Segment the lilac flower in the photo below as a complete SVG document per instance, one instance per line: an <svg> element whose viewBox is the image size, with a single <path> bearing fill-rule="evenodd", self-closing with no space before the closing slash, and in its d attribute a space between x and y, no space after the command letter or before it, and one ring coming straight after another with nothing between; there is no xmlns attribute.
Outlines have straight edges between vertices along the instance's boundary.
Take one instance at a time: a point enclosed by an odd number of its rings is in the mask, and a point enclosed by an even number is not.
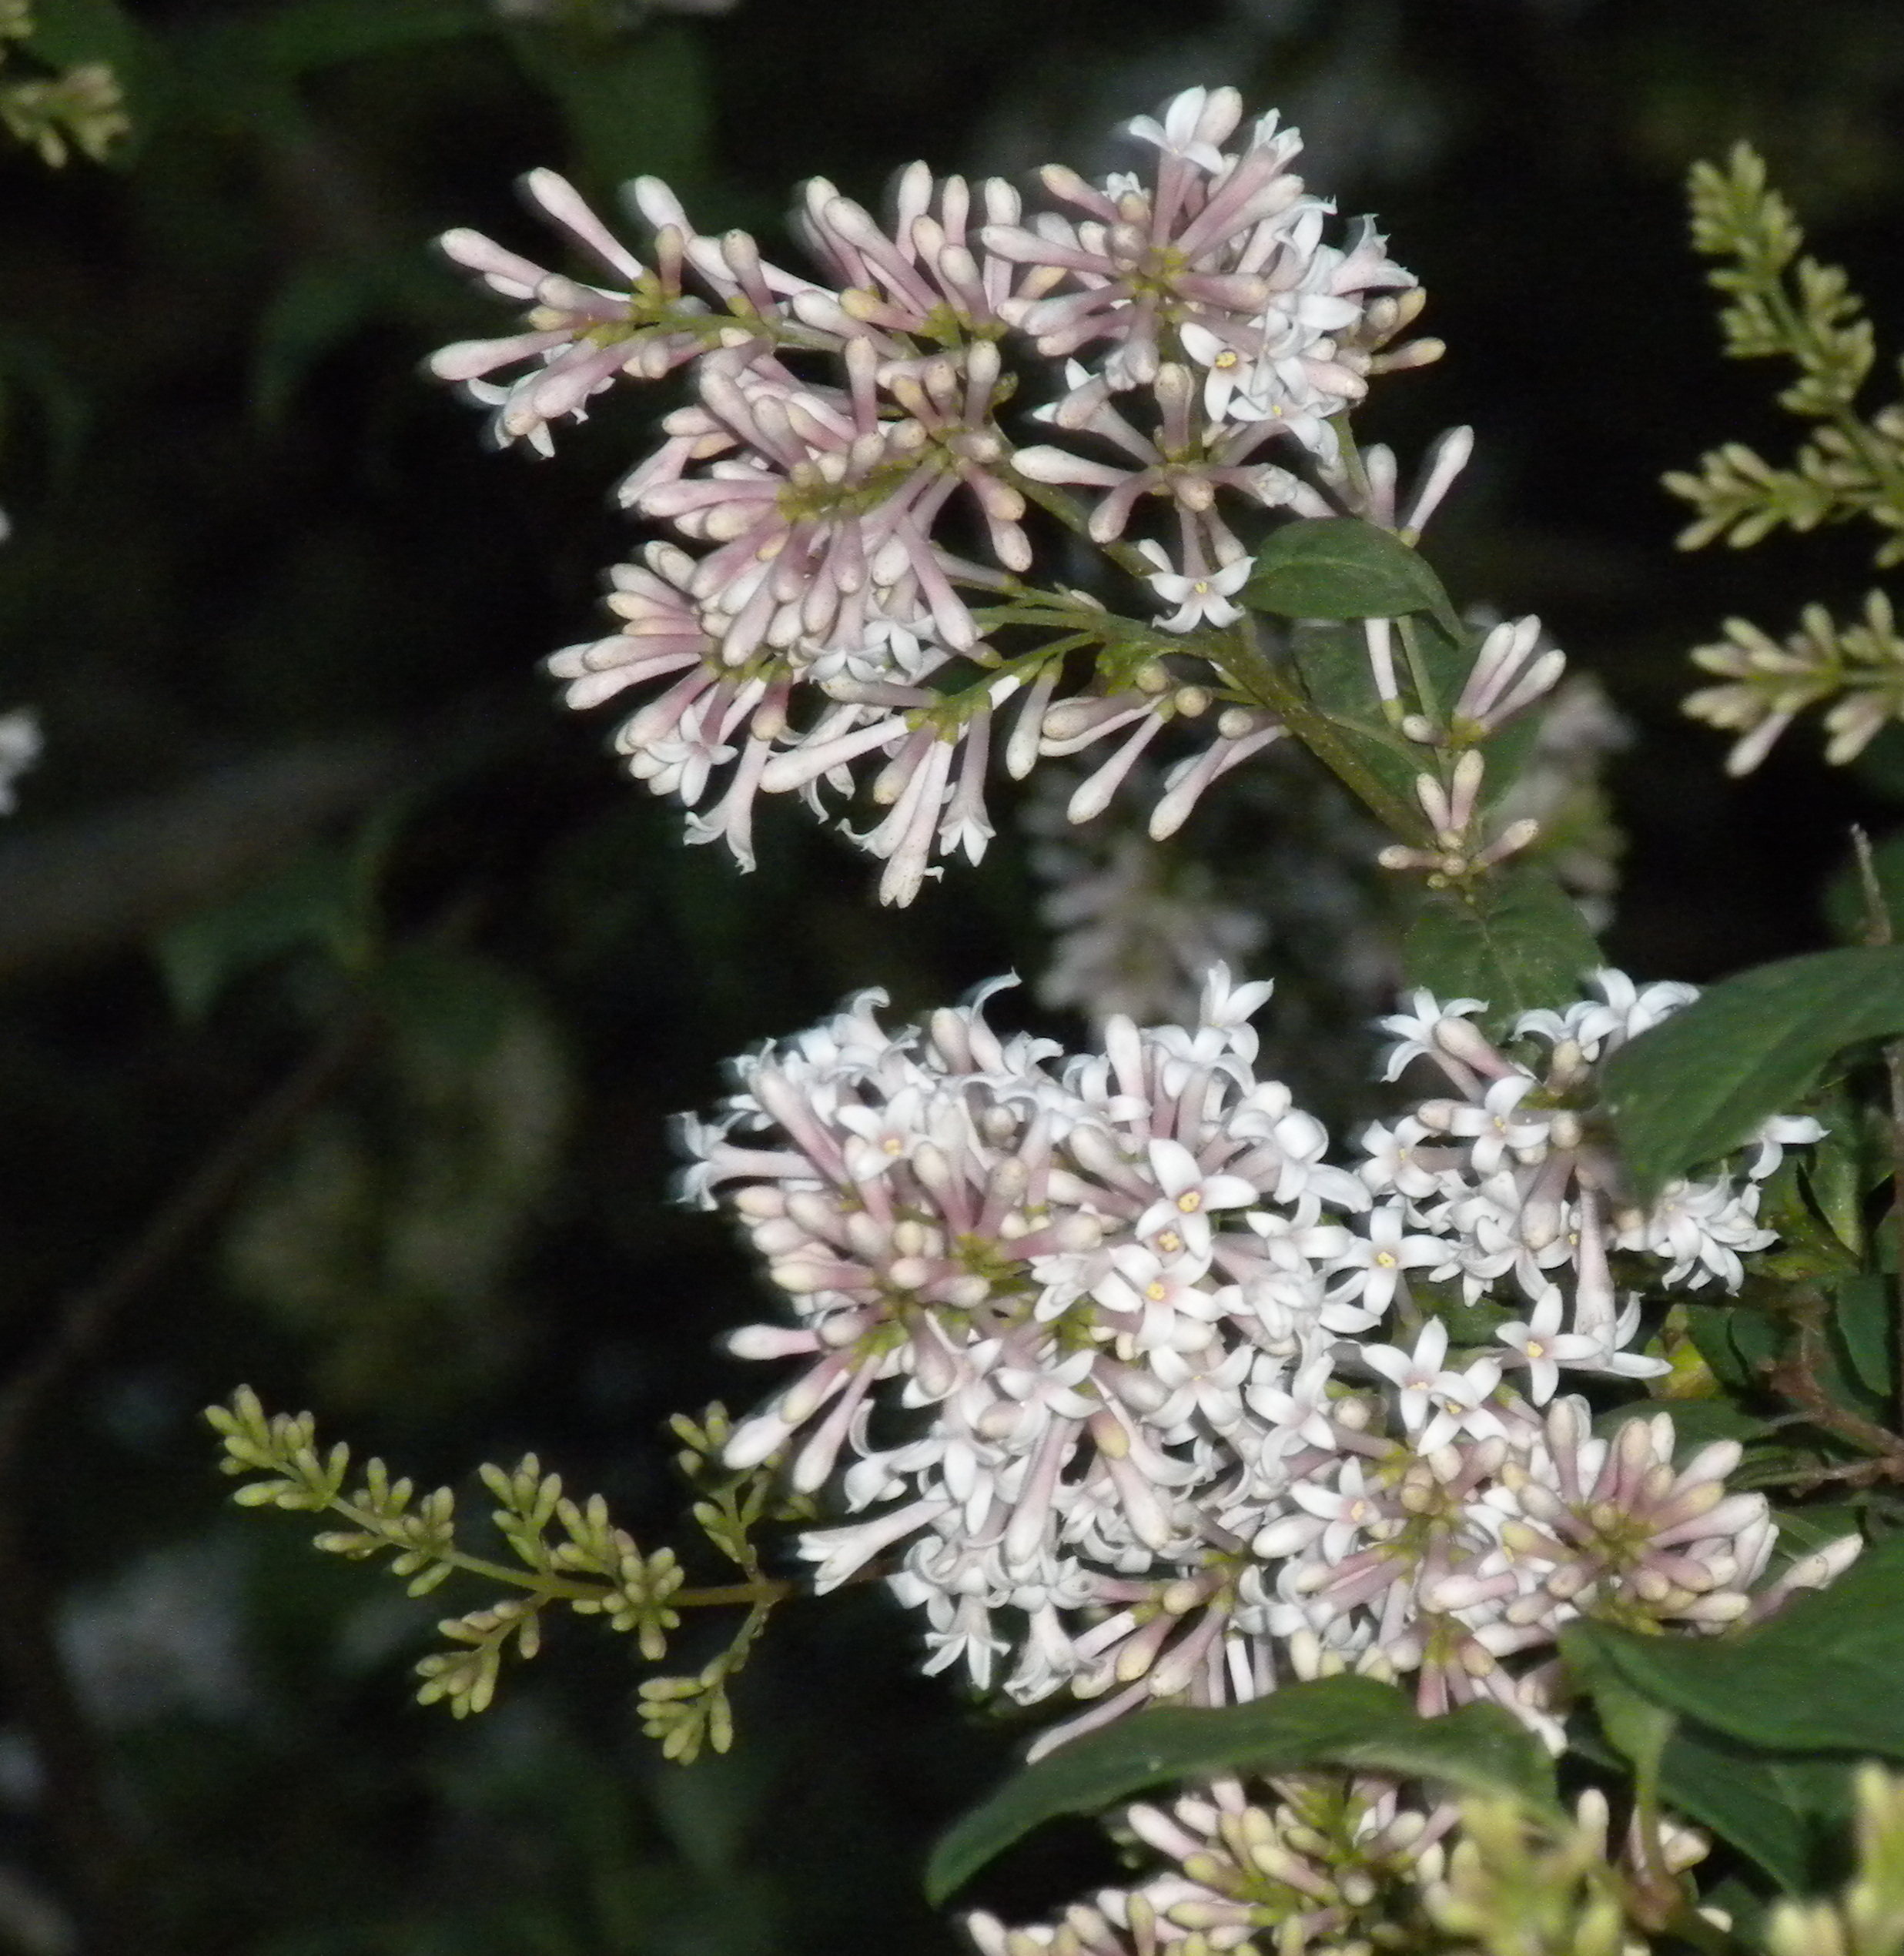
<svg viewBox="0 0 1904 1956"><path fill-rule="evenodd" d="M467 229L452 229L437 240L443 252L498 296L531 306L525 331L503 339L456 343L432 355L428 366L437 378L463 383L474 396L496 409L491 426L499 443L526 439L546 454L551 450L547 424L563 418L583 419L585 403L626 373L651 380L701 353L712 343L705 303L682 294L683 239L668 229L658 236L658 269L647 269L601 223L567 182L553 171L537 169L523 179L523 190L540 212L624 283L624 290L589 286L547 270ZM524 362L532 363L528 372L501 389L487 388L482 376Z"/></svg>
<svg viewBox="0 0 1904 1956"><path fill-rule="evenodd" d="M1146 579L1163 602L1178 607L1170 617L1160 621L1163 630L1183 632L1206 624L1219 628L1233 623L1243 614L1240 608L1228 600L1248 581L1254 567L1248 558L1241 558L1216 570L1180 574L1160 547L1146 539L1135 547L1157 569Z"/></svg>
<svg viewBox="0 0 1904 1956"><path fill-rule="evenodd" d="M1300 142L1270 119L1257 124L1240 155L1220 150L1240 122L1241 103L1233 91L1193 89L1167 105L1162 120L1139 118L1130 132L1159 152L1153 182L1114 178L1099 188L1056 166L1042 173L1050 194L1083 215L1075 220L1044 213L1029 224L992 224L981 234L989 249L1072 288L1006 302L999 309L1049 355L1062 356L1109 340L1103 377L1116 390L1151 385L1166 361L1192 359L1208 375L1205 405L1213 418L1268 423L1286 429L1321 453L1333 452L1326 418L1364 390L1344 336L1354 338L1376 293L1412 284L1365 229L1344 251L1321 243L1322 208L1287 169Z"/></svg>

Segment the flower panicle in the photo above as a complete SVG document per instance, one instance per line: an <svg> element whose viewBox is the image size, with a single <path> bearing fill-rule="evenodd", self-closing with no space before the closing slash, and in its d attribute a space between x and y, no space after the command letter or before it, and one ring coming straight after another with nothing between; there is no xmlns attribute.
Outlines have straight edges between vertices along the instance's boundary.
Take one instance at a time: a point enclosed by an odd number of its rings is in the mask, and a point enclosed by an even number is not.
<svg viewBox="0 0 1904 1956"><path fill-rule="evenodd" d="M1079 822L1099 813L1159 735L1193 748L1170 770L1153 832L1172 833L1213 781L1281 734L1277 714L1236 687L1222 636L1238 625L1249 560L1233 518L1252 510L1295 522L1361 507L1337 423L1375 373L1431 357L1432 342L1400 344L1420 295L1367 220L1330 241L1327 207L1290 170L1300 140L1270 116L1247 125L1233 90L1192 89L1126 131L1143 167L1093 183L1056 165L1042 172L1047 209L1030 212L1013 186L905 168L879 217L819 179L801 187L795 222L818 279L773 265L746 233L703 234L664 183L642 177L627 192L651 239L638 255L554 171L534 170L522 182L530 205L587 264L572 276L465 228L443 234L441 251L490 294L524 309L519 331L440 348L429 367L490 410L492 438L549 453L555 431L618 384L684 371L689 396L620 485L622 504L661 534L613 576L616 632L557 652L548 665L578 708L636 695L614 740L631 774L686 807L689 841L721 841L748 868L759 797L795 791L883 863L882 899L906 903L949 857L980 858L993 831L985 801L994 751L1013 774L1116 730L1126 736L1073 808ZM1037 572L1048 518L1080 530L1159 615L1123 619ZM1062 390L1029 415L1046 438L1027 443L1007 422L1040 357L1063 363ZM1444 443L1402 522L1418 528L1466 452Z"/></svg>
<svg viewBox="0 0 1904 1956"><path fill-rule="evenodd" d="M734 1334L736 1355L798 1362L788 1382L726 1442L731 1468L778 1459L798 1492L840 1499L849 1518L801 1538L818 1589L875 1572L925 1620L927 1662L1031 1704L1067 1696L1081 1708L1038 1740L1039 1751L1156 1699L1225 1704L1345 1668L1408 1683L1424 1712L1491 1698L1558 1744L1550 1699L1558 1630L1579 1615L1706 1635L1777 1607L1794 1585L1829 1580L1856 1540L1765 1588L1776 1531L1762 1495L1728 1491L1735 1446L1675 1462L1674 1421L1664 1409L1597 1434L1568 1375L1642 1380L1668 1369L1636 1344L1640 1306L1614 1279L1615 1253L1650 1262L1658 1289L1733 1290L1773 1234L1757 1221L1758 1190L1786 1148L1819 1138L1814 1121L1775 1121L1738 1169L1633 1204L1597 1102L1598 1070L1627 1041L1688 1002L1692 988L1598 974L1594 998L1522 1016L1503 1048L1473 1023L1480 1003L1419 994L1388 1020L1390 1078L1419 1062L1437 1076L1408 1115L1365 1129L1352 1169L1332 1163L1327 1132L1255 1066L1263 988L1215 966L1191 1026L1106 1022L1102 1052L1064 1058L1049 1042L994 1030L983 998L894 1032L868 993L817 1028L740 1062L738 1090L714 1121L686 1125L685 1198L730 1209L751 1239L788 1316ZM1487 1306L1485 1332L1454 1336L1455 1302Z"/></svg>

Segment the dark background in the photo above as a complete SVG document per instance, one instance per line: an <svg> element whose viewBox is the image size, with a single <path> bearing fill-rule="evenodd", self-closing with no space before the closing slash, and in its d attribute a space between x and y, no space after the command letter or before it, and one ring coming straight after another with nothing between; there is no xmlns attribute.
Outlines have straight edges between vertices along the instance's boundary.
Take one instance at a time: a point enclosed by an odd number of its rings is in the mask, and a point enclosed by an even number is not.
<svg viewBox="0 0 1904 1956"><path fill-rule="evenodd" d="M1827 774L1802 730L1746 784L1723 781L1722 738L1678 717L1687 650L1735 610L1782 630L1809 597L1847 610L1866 587L1869 545L1850 533L1681 558L1659 474L1728 438L1786 452L1768 370L1722 364L1679 190L1687 164L1747 136L1876 313L1884 344L1904 338L1904 25L1892 0L976 0L921 11L866 0L747 0L716 18L595 4L490 12L477 0L223 0L71 4L55 16L122 61L136 134L105 169L0 155L1 705L38 707L48 748L0 842L0 1268L5 1274L0 1445L0 1951L138 1948L143 1956L601 1956L952 1948L916 1897L921 1846L1002 1766L1012 1731L913 1670L908 1627L872 1595L785 1612L737 1692L737 1751L685 1770L661 1764L634 1727L627 1651L578 1623L469 1724L410 1704L407 1674L440 1606L313 1553L299 1520L230 1510L197 1409L242 1381L427 1480L531 1447L652 1542L674 1527L665 1414L761 1389L711 1343L760 1300L718 1224L667 1205L668 1113L714 1098L722 1058L878 982L909 1010L1049 953L1011 841L896 917L872 906L867 863L794 809L769 808L758 874L680 844L678 814L617 776L597 724L558 715L534 661L593 630L598 573L626 544L604 497L658 409L638 394L607 404L548 462L484 453L476 416L416 372L433 344L502 327L424 249L453 223L546 254L510 184L535 163L564 168L597 200L642 169L672 181L706 229L741 223L772 242L793 181L817 171L868 200L908 158L975 172L1116 163L1106 130L1190 82L1231 81L1304 130L1310 182L1381 222L1427 289L1446 361L1381 385L1361 425L1411 457L1444 425L1474 423L1480 451L1434 547L1456 595L1540 614L1641 730L1614 783L1629 849L1611 955L1641 975L1700 978L1824 941L1819 898L1854 818L1892 828L1892 735L1853 774ZM1091 1874L1062 1841L1005 1867L987 1898L1029 1914Z"/></svg>

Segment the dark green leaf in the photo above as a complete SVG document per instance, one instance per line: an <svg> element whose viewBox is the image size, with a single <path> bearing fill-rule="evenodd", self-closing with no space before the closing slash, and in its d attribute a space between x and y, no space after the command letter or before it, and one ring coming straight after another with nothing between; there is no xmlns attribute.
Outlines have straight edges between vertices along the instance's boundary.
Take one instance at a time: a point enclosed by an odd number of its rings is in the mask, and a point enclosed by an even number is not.
<svg viewBox="0 0 1904 1956"><path fill-rule="evenodd" d="M1481 998L1490 1008L1483 1023L1497 1032L1521 1011L1568 1003L1578 996L1581 978L1602 961L1598 949L1572 900L1548 872L1524 866L1486 878L1470 898L1454 891L1427 894L1403 945L1407 980L1445 998L1464 996Z"/></svg>
<svg viewBox="0 0 1904 1956"><path fill-rule="evenodd" d="M1831 1056L1851 1044L1904 1031L1904 948L1883 946L1815 953L1758 968L1711 988L1694 1003L1615 1053L1605 1070L1605 1093L1639 1197L1648 1201L1674 1176L1724 1155L1748 1140L1767 1118L1792 1107L1813 1085Z"/></svg>
<svg viewBox="0 0 1904 1956"><path fill-rule="evenodd" d="M1812 1108L1828 1130L1802 1167L1803 1184L1818 1212L1847 1253L1861 1262L1866 1241L1862 1202L1863 1193L1889 1172L1879 1149L1870 1145L1859 1105L1841 1086L1812 1098Z"/></svg>
<svg viewBox="0 0 1904 1956"><path fill-rule="evenodd" d="M279 74L293 75L494 28L494 15L477 0L290 0L246 18L219 23L222 52Z"/></svg>
<svg viewBox="0 0 1904 1956"><path fill-rule="evenodd" d="M1826 918L1839 941L1852 945L1866 944L1871 922L1863 879L1854 853L1830 882L1823 900ZM1872 851L1872 864L1886 923L1894 938L1904 937L1904 831L1897 831L1877 842Z"/></svg>
<svg viewBox="0 0 1904 1956"><path fill-rule="evenodd" d="M232 984L299 949L319 948L343 963L356 962L362 947L362 881L358 867L349 851L327 847L313 849L296 858L272 878L169 928L156 941L154 950L176 1011L187 1021L202 1018Z"/></svg>
<svg viewBox="0 0 1904 1956"><path fill-rule="evenodd" d="M1641 1636L1601 1623L1571 1626L1568 1640L1652 1700L1742 1741L1785 1752L1845 1750L1904 1760L1904 1696L1896 1687L1904 1672L1904 1537L1870 1550L1829 1589L1800 1596L1770 1622L1738 1637L1718 1640Z"/></svg>
<svg viewBox="0 0 1904 1956"><path fill-rule="evenodd" d="M1801 1509L1774 1510L1779 1530L1779 1550L1797 1557L1807 1554L1843 1536L1860 1533L1860 1511L1846 1503L1819 1503Z"/></svg>
<svg viewBox="0 0 1904 1956"><path fill-rule="evenodd" d="M112 67L123 84L127 69L136 65L140 52L138 28L115 0L33 0L33 32L28 45L35 55L58 69L101 62Z"/></svg>
<svg viewBox="0 0 1904 1956"><path fill-rule="evenodd" d="M1331 719L1333 737L1405 807L1411 811L1417 806L1414 784L1420 770L1420 757L1401 739L1371 721L1377 706L1362 629L1359 625L1304 621L1293 624L1288 633L1290 654L1310 701Z"/></svg>
<svg viewBox="0 0 1904 1956"><path fill-rule="evenodd" d="M54 341L0 326L0 433L15 422L15 397L31 403L38 413L52 468L62 480L69 477L81 459L94 414L94 406Z"/></svg>
<svg viewBox="0 0 1904 1956"><path fill-rule="evenodd" d="M1608 1438L1631 1418L1649 1418L1662 1411L1670 1413L1675 1423L1675 1459L1682 1461L1715 1440L1735 1439L1743 1442L1767 1438L1779 1430L1768 1423L1745 1413L1725 1398L1696 1399L1641 1399L1610 1409L1594 1419L1595 1433Z"/></svg>
<svg viewBox="0 0 1904 1956"><path fill-rule="evenodd" d="M1570 1629L1561 1633L1561 1649L1571 1676L1590 1695L1603 1734L1633 1768L1636 1800L1644 1811L1655 1808L1659 1801L1661 1759L1679 1722L1676 1713L1628 1684L1590 1639L1576 1637Z"/></svg>
<svg viewBox="0 0 1904 1956"><path fill-rule="evenodd" d="M1423 768L1423 753L1380 723L1364 631L1359 624L1309 620L1297 621L1287 634L1290 653L1310 700L1331 718L1334 736L1407 809L1416 808L1415 784ZM1420 665L1441 708L1457 697L1472 666L1477 635L1464 630L1451 631L1425 615L1412 621ZM1488 744L1490 802L1508 788L1521 757L1504 752L1501 739ZM1508 734L1517 736L1521 722Z"/></svg>
<svg viewBox="0 0 1904 1956"><path fill-rule="evenodd" d="M1831 1324L1832 1338L1859 1383L1881 1402L1889 1402L1897 1380L1897 1286L1892 1279L1874 1274L1845 1278L1834 1287Z"/></svg>
<svg viewBox="0 0 1904 1956"><path fill-rule="evenodd" d="M1018 1774L989 1801L957 1823L935 1848L925 1877L928 1895L936 1906L988 1861L1038 1825L1064 1814L1094 1814L1153 1787L1227 1771L1279 1773L1331 1767L1436 1779L1465 1790L1508 1792L1551 1810L1555 1800L1552 1768L1543 1747L1509 1714L1492 1704L1473 1704L1444 1717L1423 1719L1395 1688L1364 1677L1343 1677L1290 1687L1250 1704L1216 1709L1157 1708L1079 1739Z"/></svg>
<svg viewBox="0 0 1904 1956"><path fill-rule="evenodd" d="M1458 633L1460 624L1439 580L1420 554L1391 533L1359 519L1344 517L1293 522L1270 535L1257 554L1253 573L1242 593L1244 603L1257 610L1300 619L1344 620L1433 614Z"/></svg>
<svg viewBox="0 0 1904 1956"><path fill-rule="evenodd" d="M252 405L263 422L278 423L318 363L341 347L373 316L382 295L367 266L314 259L296 266L268 303L259 322L252 368Z"/></svg>
<svg viewBox="0 0 1904 1956"><path fill-rule="evenodd" d="M1815 1889L1826 1876L1832 1851L1839 1847L1851 1809L1851 1759L1842 1755L1786 1754L1752 1748L1689 1721L1679 1725L1666 1750L1660 1772L1663 1803L1712 1831L1752 1859L1788 1893Z"/></svg>
<svg viewBox="0 0 1904 1956"><path fill-rule="evenodd" d="M701 38L678 22L653 25L637 35L610 35L582 26L522 28L508 37L521 65L557 101L567 121L576 171L586 183L605 192L641 173L658 174L687 195L706 176L711 127Z"/></svg>
<svg viewBox="0 0 1904 1956"><path fill-rule="evenodd" d="M1756 1374L1732 1337L1733 1319L1742 1313L1738 1306L1690 1303L1678 1307L1684 1312L1688 1332L1708 1368L1722 1386L1732 1392L1745 1391L1756 1383Z"/></svg>

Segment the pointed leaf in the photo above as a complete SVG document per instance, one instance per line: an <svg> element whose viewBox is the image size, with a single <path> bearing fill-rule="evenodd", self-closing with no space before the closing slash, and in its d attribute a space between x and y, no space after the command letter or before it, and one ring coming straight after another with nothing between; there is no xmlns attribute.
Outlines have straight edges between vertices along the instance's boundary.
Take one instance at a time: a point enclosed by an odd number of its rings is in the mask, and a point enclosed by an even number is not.
<svg viewBox="0 0 1904 1956"><path fill-rule="evenodd" d="M1841 1750L1904 1760L1904 1696L1896 1687L1904 1670L1904 1536L1871 1550L1827 1590L1799 1597L1769 1623L1733 1638L1644 1637L1595 1623L1569 1627L1568 1641L1591 1647L1595 1660L1653 1701L1752 1746L1797 1753Z"/></svg>
<svg viewBox="0 0 1904 1956"><path fill-rule="evenodd" d="M176 1011L186 1021L200 1020L233 983L298 950L316 947L343 965L355 962L362 951L363 930L361 884L347 853L326 844L313 848L286 863L276 874L223 902L185 918L162 933L152 946Z"/></svg>
<svg viewBox="0 0 1904 1956"><path fill-rule="evenodd" d="M1094 1814L1153 1787L1229 1771L1280 1773L1330 1767L1439 1780L1464 1790L1506 1792L1549 1809L1556 1800L1551 1765L1542 1746L1511 1714L1492 1704L1473 1704L1442 1717L1422 1718L1397 1690L1368 1678L1346 1676L1289 1687L1250 1704L1214 1709L1165 1707L1146 1711L1072 1743L1019 1774L989 1800L957 1823L935 1848L926 1874L927 1895L936 1906L992 1858L1042 1822L1066 1814Z"/></svg>
<svg viewBox="0 0 1904 1956"><path fill-rule="evenodd" d="M1859 1042L1904 1032L1904 947L1886 946L1818 952L1759 967L1710 988L1692 1005L1620 1049L1608 1063L1605 1076L1608 1104L1640 1199L1650 1200L1668 1181L1699 1164L1718 1159L1749 1139L1767 1118L1792 1108L1815 1083L1832 1055Z"/></svg>
<svg viewBox="0 0 1904 1956"><path fill-rule="evenodd" d="M1486 1000L1489 1008L1484 1024L1497 1032L1524 1010L1568 1004L1578 996L1581 978L1602 962L1601 954L1575 904L1545 871L1523 867L1496 874L1484 881L1470 896L1454 891L1427 895L1403 945L1407 979L1444 998L1466 996Z"/></svg>
<svg viewBox="0 0 1904 1956"><path fill-rule="evenodd" d="M1341 517L1295 521L1274 532L1257 551L1253 576L1242 593L1244 603L1257 610L1296 618L1344 620L1434 614L1458 632L1458 620L1441 581L1420 554L1394 533L1358 518Z"/></svg>
<svg viewBox="0 0 1904 1956"><path fill-rule="evenodd" d="M1852 1805L1850 1781L1855 1761L1846 1755L1787 1754L1750 1747L1695 1723L1681 1722L1665 1750L1660 1777L1661 1795L1666 1806L1705 1827L1752 1858L1788 1893L1805 1893L1821 1886L1832 1852L1839 1847Z"/></svg>

